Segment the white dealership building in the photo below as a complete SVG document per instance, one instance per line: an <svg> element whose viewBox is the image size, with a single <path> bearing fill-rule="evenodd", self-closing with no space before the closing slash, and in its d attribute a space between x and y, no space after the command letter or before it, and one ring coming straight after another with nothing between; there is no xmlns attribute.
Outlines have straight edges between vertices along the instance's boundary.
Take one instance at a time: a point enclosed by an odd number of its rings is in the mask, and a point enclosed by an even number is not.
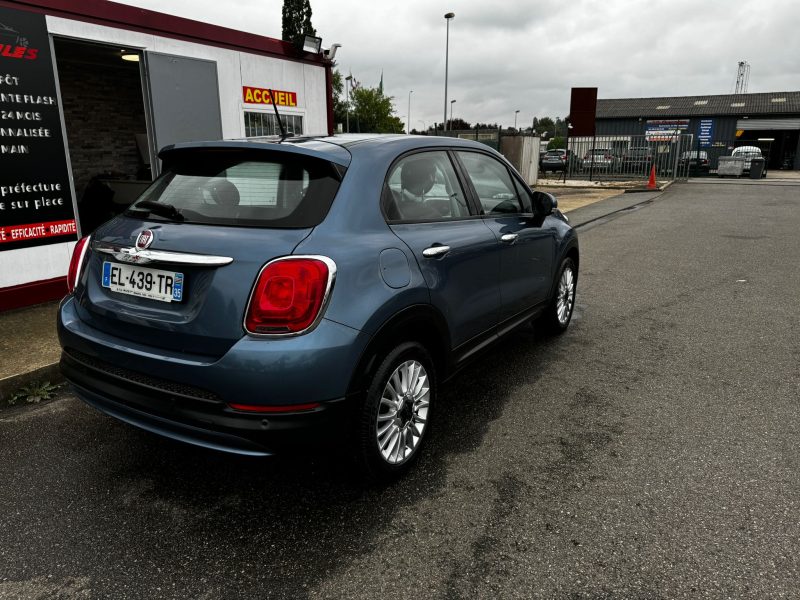
<svg viewBox="0 0 800 600"><path fill-rule="evenodd" d="M276 107L290 134L331 134L333 130L331 62L326 52L308 52L282 41L102 0L0 0L0 311L55 299L66 294L66 275L74 241L126 207L159 173L158 149L179 141L243 138L279 133L275 113Z"/></svg>

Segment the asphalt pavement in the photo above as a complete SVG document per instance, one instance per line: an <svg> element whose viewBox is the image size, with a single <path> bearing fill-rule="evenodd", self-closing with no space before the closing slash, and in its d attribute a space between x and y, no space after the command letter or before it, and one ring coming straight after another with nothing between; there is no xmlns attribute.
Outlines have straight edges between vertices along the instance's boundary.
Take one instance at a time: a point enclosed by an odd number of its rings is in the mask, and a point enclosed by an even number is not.
<svg viewBox="0 0 800 600"><path fill-rule="evenodd" d="M570 599L797 598L800 593L800 414L800 316L797 305L800 288L800 186L677 184L650 202L586 223L580 230L582 256L576 312L570 331L556 339L543 338L531 328L516 334L461 375L441 396L428 449L412 474L382 489L362 485L335 451L299 458L243 459L166 441L106 418L67 394L45 406L0 412L0 598L566 598Z"/></svg>

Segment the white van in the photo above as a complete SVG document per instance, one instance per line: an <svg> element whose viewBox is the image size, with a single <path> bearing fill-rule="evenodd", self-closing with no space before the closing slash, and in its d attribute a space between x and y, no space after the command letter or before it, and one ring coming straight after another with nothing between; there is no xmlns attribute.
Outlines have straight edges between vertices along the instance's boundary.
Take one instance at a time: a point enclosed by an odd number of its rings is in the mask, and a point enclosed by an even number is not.
<svg viewBox="0 0 800 600"><path fill-rule="evenodd" d="M736 148L732 152L732 156L743 160L743 174L749 174L750 170L751 162L754 159L762 159L763 155L761 149L755 146L741 146ZM765 164L762 173L762 177L766 177L766 166Z"/></svg>

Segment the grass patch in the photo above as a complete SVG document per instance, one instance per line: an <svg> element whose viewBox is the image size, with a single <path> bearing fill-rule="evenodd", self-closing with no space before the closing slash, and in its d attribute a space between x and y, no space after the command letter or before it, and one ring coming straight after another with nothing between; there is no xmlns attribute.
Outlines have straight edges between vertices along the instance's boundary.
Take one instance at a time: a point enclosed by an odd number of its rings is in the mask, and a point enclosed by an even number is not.
<svg viewBox="0 0 800 600"><path fill-rule="evenodd" d="M48 380L43 382L35 382L21 388L15 392L7 399L7 403L13 406L19 402L23 402L31 404L36 404L42 401L51 399L60 386L51 384Z"/></svg>

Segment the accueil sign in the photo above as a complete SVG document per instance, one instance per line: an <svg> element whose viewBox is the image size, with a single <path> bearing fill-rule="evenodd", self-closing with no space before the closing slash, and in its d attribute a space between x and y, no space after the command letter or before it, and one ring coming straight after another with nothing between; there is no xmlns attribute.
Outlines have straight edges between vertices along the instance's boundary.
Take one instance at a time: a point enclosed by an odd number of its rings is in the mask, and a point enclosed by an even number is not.
<svg viewBox="0 0 800 600"><path fill-rule="evenodd" d="M243 86L242 90L243 94L243 102L250 104L274 104L280 106L297 107L297 93L288 91L272 90L247 86Z"/></svg>

